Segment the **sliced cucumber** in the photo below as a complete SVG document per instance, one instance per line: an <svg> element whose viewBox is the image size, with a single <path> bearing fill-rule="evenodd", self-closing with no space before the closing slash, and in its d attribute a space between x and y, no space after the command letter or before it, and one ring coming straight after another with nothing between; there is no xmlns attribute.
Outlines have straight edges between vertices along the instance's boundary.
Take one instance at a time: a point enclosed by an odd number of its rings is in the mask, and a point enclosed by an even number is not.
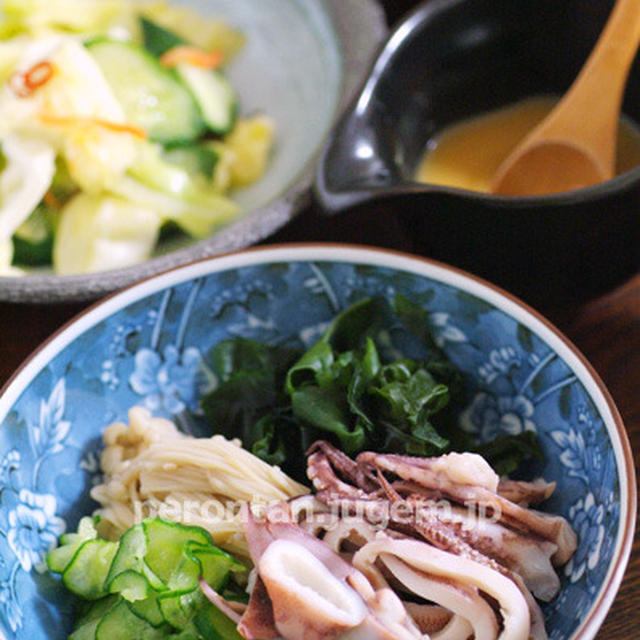
<svg viewBox="0 0 640 640"><path fill-rule="evenodd" d="M238 106L237 96L229 81L221 71L200 68L189 64L180 64L176 68L177 73L191 92L197 102L207 128L212 132L218 135L223 135L231 131L236 121ZM174 47L187 44L181 37L145 18L141 18L141 23L144 39L145 48L153 55L159 57Z"/></svg>
<svg viewBox="0 0 640 640"><path fill-rule="evenodd" d="M199 589L195 588L186 593L172 592L166 594L162 594L158 599L159 606L164 620L175 629L185 628L195 612L195 605L199 602L196 594L200 593Z"/></svg>
<svg viewBox="0 0 640 640"><path fill-rule="evenodd" d="M59 541L60 545L78 544L89 539L94 539L98 537L96 526L99 521L99 517L85 516L79 521L77 531L65 533L60 536Z"/></svg>
<svg viewBox="0 0 640 640"><path fill-rule="evenodd" d="M63 573L73 558L83 541L81 541L76 544L71 543L58 547L47 554L46 562L49 570L54 573Z"/></svg>
<svg viewBox="0 0 640 640"><path fill-rule="evenodd" d="M86 603L81 613L75 621L75 625L76 631L73 633L78 633L78 637L95 637L95 628L100 620L119 600L118 596L111 595L100 599ZM86 628L93 625L94 633L90 635L86 633ZM70 637L76 638L76 635ZM84 631L79 631L84 628Z"/></svg>
<svg viewBox="0 0 640 640"><path fill-rule="evenodd" d="M195 98L200 108L202 116L207 127L210 131L218 135L224 135L230 132L233 128L237 118L238 106L236 94L229 81L221 71L205 69L186 64L182 64L175 67L178 73Z"/></svg>
<svg viewBox="0 0 640 640"><path fill-rule="evenodd" d="M125 601L123 599L116 605L102 618L97 626L95 636L96 640L161 640L169 635L168 628L165 627L155 628L145 620L132 612Z"/></svg>
<svg viewBox="0 0 640 640"><path fill-rule="evenodd" d="M213 177L214 171L220 157L217 151L207 146L200 144L181 147L174 147L165 151L163 154L164 159L170 163L176 165L185 170L192 176L199 174L209 179Z"/></svg>
<svg viewBox="0 0 640 640"><path fill-rule="evenodd" d="M153 56L160 57L169 50L175 47L187 44L186 41L176 34L164 28L145 17L141 17L140 21L145 47Z"/></svg>
<svg viewBox="0 0 640 640"><path fill-rule="evenodd" d="M87 600L77 616L71 640L159 640L170 637L179 640L239 640L234 623L216 610L199 588L200 575L215 589L221 590L227 582L230 572L247 570L244 566L224 551L215 547L210 534L204 529L159 519L148 519L128 529L116 543L96 537L95 520L86 518L81 521L77 533L64 534L64 545L48 555L47 562L57 571L63 567L62 581L69 590ZM70 560L61 556L61 550L76 551Z"/></svg>
<svg viewBox="0 0 640 640"><path fill-rule="evenodd" d="M14 245L14 251L13 264L37 266L52 263L53 241L54 236L52 219L55 213L41 203L15 232L13 237Z"/></svg>
<svg viewBox="0 0 640 640"><path fill-rule="evenodd" d="M118 547L117 543L99 539L85 541L80 547L62 574L63 584L72 592L88 600L94 600L104 597L107 593L104 587L106 577Z"/></svg>
<svg viewBox="0 0 640 640"><path fill-rule="evenodd" d="M165 622L158 601L158 594L154 594L146 599L129 602L128 603L130 610L137 616L142 618L148 622L154 627L162 626Z"/></svg>
<svg viewBox="0 0 640 640"><path fill-rule="evenodd" d="M187 555L199 564L199 572L207 583L217 591L221 590L224 586L228 578L229 572L242 572L246 571L246 567L237 561L225 551L211 545L205 547L196 543L186 544L185 551Z"/></svg>
<svg viewBox="0 0 640 640"><path fill-rule="evenodd" d="M97 531L95 527L96 521L93 517L83 517L79 523L77 533L68 533L62 534L59 541L60 545L48 553L46 557L46 562L50 571L62 574L68 566L76 554L81 545L88 540L94 540L97 536Z"/></svg>
<svg viewBox="0 0 640 640"><path fill-rule="evenodd" d="M191 93L171 70L166 69L149 53L134 43L108 40L97 40L87 44L88 49L99 65L114 93L121 104L129 121L145 130L151 140L165 144L185 143L196 139L202 134L204 127L199 107Z"/></svg>
<svg viewBox="0 0 640 640"><path fill-rule="evenodd" d="M105 587L110 593L121 593L126 600L133 601L145 599L151 595L154 588L162 588L163 584L159 579L154 577L144 559L147 549L147 536L142 524L138 524L127 530L120 540L117 554L115 556L106 579Z"/></svg>
<svg viewBox="0 0 640 640"><path fill-rule="evenodd" d="M171 589L179 589L196 586L198 575L198 568L195 562L185 563L184 558L185 548L189 542L196 542L204 546L212 544L211 538L204 529L197 527L191 527L181 524L160 519L152 519L143 523L144 530L147 542L146 552L144 558L147 565L156 576Z"/></svg>
<svg viewBox="0 0 640 640"><path fill-rule="evenodd" d="M237 630L237 625L229 618L212 604L208 602L198 609L194 619L195 625L201 637L210 640L242 640L242 637Z"/></svg>
<svg viewBox="0 0 640 640"><path fill-rule="evenodd" d="M101 617L95 619L78 626L68 637L68 640L95 640L97 628L101 621Z"/></svg>

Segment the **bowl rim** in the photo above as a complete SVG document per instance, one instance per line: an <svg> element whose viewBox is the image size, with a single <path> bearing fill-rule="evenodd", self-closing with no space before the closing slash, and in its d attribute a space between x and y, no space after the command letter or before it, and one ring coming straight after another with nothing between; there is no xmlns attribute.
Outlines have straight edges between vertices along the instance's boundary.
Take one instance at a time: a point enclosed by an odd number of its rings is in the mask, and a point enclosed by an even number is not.
<svg viewBox="0 0 640 640"><path fill-rule="evenodd" d="M571 640L592 640L603 622L621 584L631 551L634 535L637 511L636 473L629 439L620 413L610 393L593 366L575 345L547 318L511 293L471 273L435 260L395 250L354 244L313 242L268 245L251 247L193 261L148 277L111 294L82 310L56 331L29 355L0 389L0 426L22 393L49 362L78 337L111 315L131 304L165 289L196 278L237 268L280 262L332 262L368 265L394 269L429 278L454 287L487 301L497 309L524 324L557 353L576 375L598 409L612 444L620 489L620 522L612 560L600 589L586 616L572 635Z"/></svg>
<svg viewBox="0 0 640 640"><path fill-rule="evenodd" d="M421 194L444 194L464 199L476 200L499 208L526 209L567 205L592 201L613 196L640 183L640 165L591 186L558 193L538 195L508 195L488 193L434 183L425 183L401 176L387 184L361 183L355 188L331 188L327 179L330 152L345 130L361 118L368 108L374 93L388 67L398 56L407 43L416 37L416 32L435 20L440 14L458 5L468 4L473 0L424 0L403 16L393 27L376 54L360 88L327 138L318 161L314 183L314 193L328 214L332 214L382 198ZM626 116L633 123L640 127L640 122Z"/></svg>
<svg viewBox="0 0 640 640"><path fill-rule="evenodd" d="M292 219L310 203L313 180L319 156L327 138L359 89L389 32L384 9L378 0L349 0L348 4L340 0L316 0L331 26L332 38L341 61L339 85L333 110L329 115L324 134L318 141L307 159L282 187L279 194L258 208L245 212L206 238L156 256L135 265L94 273L71 275L58 275L51 273L35 273L17 276L0 276L0 301L17 303L55 303L94 300L148 277L202 258L206 258L245 248L266 238Z"/></svg>

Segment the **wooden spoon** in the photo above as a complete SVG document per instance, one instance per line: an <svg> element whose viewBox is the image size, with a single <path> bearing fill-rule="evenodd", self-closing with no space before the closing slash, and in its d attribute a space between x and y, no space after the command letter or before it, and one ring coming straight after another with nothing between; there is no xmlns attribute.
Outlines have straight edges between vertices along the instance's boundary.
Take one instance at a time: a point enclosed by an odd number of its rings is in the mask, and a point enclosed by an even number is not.
<svg viewBox="0 0 640 640"><path fill-rule="evenodd" d="M640 41L640 0L618 0L595 47L572 86L555 108L516 148L501 165L494 179L491 190L495 194L514 195L540 195L561 192L590 186L614 177L619 114L627 77Z"/></svg>

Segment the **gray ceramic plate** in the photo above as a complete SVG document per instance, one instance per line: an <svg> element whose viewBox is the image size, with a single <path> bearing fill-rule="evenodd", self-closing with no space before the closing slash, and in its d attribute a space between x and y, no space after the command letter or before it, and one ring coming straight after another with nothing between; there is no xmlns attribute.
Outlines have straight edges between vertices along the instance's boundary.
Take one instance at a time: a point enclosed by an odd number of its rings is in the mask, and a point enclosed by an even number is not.
<svg viewBox="0 0 640 640"><path fill-rule="evenodd" d="M17 278L0 277L0 301L49 303L95 298L145 277L193 260L248 246L268 236L292 218L308 201L315 157L335 119L350 100L364 77L372 57L386 32L383 11L375 0L171 0L177 4L191 5L204 13L221 16L246 34L247 44L230 69L232 80L240 94L243 113L260 110L275 118L278 132L273 160L265 177L257 184L235 195L246 213L207 240L181 247L161 247L159 256L134 267L89 275L60 277L47 273L33 273Z"/></svg>

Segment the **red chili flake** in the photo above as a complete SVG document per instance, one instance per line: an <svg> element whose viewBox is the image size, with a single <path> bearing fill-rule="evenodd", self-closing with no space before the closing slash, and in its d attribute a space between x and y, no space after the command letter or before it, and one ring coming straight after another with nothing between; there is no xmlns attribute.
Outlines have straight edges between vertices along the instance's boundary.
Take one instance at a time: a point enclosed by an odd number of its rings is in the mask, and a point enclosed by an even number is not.
<svg viewBox="0 0 640 640"><path fill-rule="evenodd" d="M48 82L52 77L54 73L53 65L47 61L43 61L33 66L25 75L25 85L32 91L34 91Z"/></svg>
<svg viewBox="0 0 640 640"><path fill-rule="evenodd" d="M19 98L27 98L35 91L47 83L52 77L54 73L54 68L52 64L46 60L35 65L25 72L15 72L9 79L9 87Z"/></svg>

